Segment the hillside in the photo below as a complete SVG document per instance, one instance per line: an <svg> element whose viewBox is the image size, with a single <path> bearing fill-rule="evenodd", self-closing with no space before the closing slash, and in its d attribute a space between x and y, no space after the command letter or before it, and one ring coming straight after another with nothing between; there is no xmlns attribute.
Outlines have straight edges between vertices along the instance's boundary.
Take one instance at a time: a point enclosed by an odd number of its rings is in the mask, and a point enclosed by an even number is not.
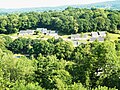
<svg viewBox="0 0 120 90"><path fill-rule="evenodd" d="M58 7L43 7L39 8L41 7L31 8L27 8L13 9L0 9L0 13L6 14L7 13L21 12L32 12L30 11L40 12L52 10L52 11L57 10L58 11L59 10L63 10L69 6L60 6ZM71 7L80 8L93 8L91 7L102 8L111 9L120 10L120 0L116 0L114 1L110 1L99 3L90 4L84 5L71 5Z"/></svg>
<svg viewBox="0 0 120 90"><path fill-rule="evenodd" d="M113 9L120 10L120 0L114 0L116 1L111 1L99 3L91 4L87 5L83 5L82 7L90 8L93 7L100 8ZM78 7L79 7L79 6L78 5ZM80 7L81 7L82 6L80 6Z"/></svg>

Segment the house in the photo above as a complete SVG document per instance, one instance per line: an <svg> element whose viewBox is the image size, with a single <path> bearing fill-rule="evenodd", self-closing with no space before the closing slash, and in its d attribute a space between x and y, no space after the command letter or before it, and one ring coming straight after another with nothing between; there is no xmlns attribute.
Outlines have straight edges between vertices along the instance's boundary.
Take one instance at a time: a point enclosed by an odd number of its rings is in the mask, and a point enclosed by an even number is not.
<svg viewBox="0 0 120 90"><path fill-rule="evenodd" d="M98 39L94 37L91 37L89 40L89 42L93 42Z"/></svg>
<svg viewBox="0 0 120 90"><path fill-rule="evenodd" d="M104 42L104 37L99 37L97 38L99 42Z"/></svg>
<svg viewBox="0 0 120 90"><path fill-rule="evenodd" d="M40 31L44 29L45 28L38 28L35 30Z"/></svg>
<svg viewBox="0 0 120 90"><path fill-rule="evenodd" d="M47 33L47 28L37 28L36 30L41 32L41 33L46 35Z"/></svg>
<svg viewBox="0 0 120 90"><path fill-rule="evenodd" d="M58 35L57 31L51 31L51 30L46 34L52 36L57 36Z"/></svg>
<svg viewBox="0 0 120 90"><path fill-rule="evenodd" d="M91 32L91 36L95 38L99 37L98 32Z"/></svg>
<svg viewBox="0 0 120 90"><path fill-rule="evenodd" d="M58 35L53 37L56 39L59 39L60 37Z"/></svg>
<svg viewBox="0 0 120 90"><path fill-rule="evenodd" d="M81 36L80 40L87 40L88 38L88 34L83 34L85 35Z"/></svg>
<svg viewBox="0 0 120 90"><path fill-rule="evenodd" d="M33 35L35 30L20 30L19 35Z"/></svg>
<svg viewBox="0 0 120 90"><path fill-rule="evenodd" d="M29 35L33 35L35 30L26 30L26 33Z"/></svg>
<svg viewBox="0 0 120 90"><path fill-rule="evenodd" d="M92 37L89 39L89 42L95 42L93 41L98 40L100 42L104 42L104 37L100 37L96 38Z"/></svg>
<svg viewBox="0 0 120 90"><path fill-rule="evenodd" d="M20 30L19 33L19 35L26 35L26 33L27 35L26 30Z"/></svg>
<svg viewBox="0 0 120 90"><path fill-rule="evenodd" d="M20 30L19 35L33 35L35 30Z"/></svg>
<svg viewBox="0 0 120 90"><path fill-rule="evenodd" d="M45 27L44 30L43 28L41 32L46 35L47 33L47 29Z"/></svg>
<svg viewBox="0 0 120 90"><path fill-rule="evenodd" d="M83 38L88 38L88 34L84 34Z"/></svg>
<svg viewBox="0 0 120 90"><path fill-rule="evenodd" d="M27 54L22 54L24 55L18 54L16 54L12 57L14 58L18 58L25 57L29 57L31 55Z"/></svg>
<svg viewBox="0 0 120 90"><path fill-rule="evenodd" d="M71 40L80 40L81 38L79 34L72 34L71 36Z"/></svg>
<svg viewBox="0 0 120 90"><path fill-rule="evenodd" d="M105 37L106 35L106 31L101 31L99 32L98 33L100 37Z"/></svg>
<svg viewBox="0 0 120 90"><path fill-rule="evenodd" d="M43 34L53 36L57 36L58 35L57 31L49 30L46 29L48 28L38 28L35 30L39 31Z"/></svg>
<svg viewBox="0 0 120 90"><path fill-rule="evenodd" d="M78 41L73 41L73 45L76 47L80 45L80 42Z"/></svg>

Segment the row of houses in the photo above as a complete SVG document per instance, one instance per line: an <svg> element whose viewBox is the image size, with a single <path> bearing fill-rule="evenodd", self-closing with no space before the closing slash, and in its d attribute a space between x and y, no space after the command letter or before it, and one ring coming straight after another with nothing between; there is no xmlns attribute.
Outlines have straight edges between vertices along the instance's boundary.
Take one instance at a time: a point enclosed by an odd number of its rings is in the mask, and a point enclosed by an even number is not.
<svg viewBox="0 0 120 90"><path fill-rule="evenodd" d="M97 39L97 37L99 41L100 40L105 37L106 37L106 32L105 31L102 31L98 32L91 32L91 36L90 40ZM78 40L87 40L88 38L88 34L81 35L79 34L71 34L71 40L77 41Z"/></svg>
<svg viewBox="0 0 120 90"><path fill-rule="evenodd" d="M89 42L95 42L93 41L98 40L100 42L104 42L104 37L106 36L106 32L105 31L101 31L99 32L91 32L91 38L88 38L88 34L81 35L83 34L79 35L81 34L71 34L70 38L73 42L74 45L77 46L82 43L79 42L79 40L84 40L82 41L89 40ZM54 36L54 37L58 37L58 32L54 30L55 31L51 30L47 30L47 28L38 28L35 30L29 30L31 29L25 30L20 30L19 35L32 35L36 32L34 31L38 31L45 35Z"/></svg>
<svg viewBox="0 0 120 90"><path fill-rule="evenodd" d="M73 34L71 35L71 39L75 47L76 46L77 46L81 44L79 41L80 40L88 40L90 43L96 41L94 40L98 40L100 42L104 42L104 38L106 37L106 32L104 31L101 31L97 32L91 32L90 36L91 34L91 38L88 37L88 34L81 35L77 34ZM82 44L87 44L85 42Z"/></svg>
<svg viewBox="0 0 120 90"><path fill-rule="evenodd" d="M104 38L106 37L106 31L100 31L98 32L91 32L91 39L90 37L89 42L95 42L93 41L98 40L100 42L104 42Z"/></svg>
<svg viewBox="0 0 120 90"><path fill-rule="evenodd" d="M104 42L104 37L100 37L94 38L96 37L91 37L89 40L89 42L94 42L96 40L100 42Z"/></svg>
<svg viewBox="0 0 120 90"><path fill-rule="evenodd" d="M33 35L35 30L20 30L19 33L19 35Z"/></svg>
<svg viewBox="0 0 120 90"><path fill-rule="evenodd" d="M100 31L98 32L91 32L91 36L96 38L99 37L106 37L106 31Z"/></svg>
<svg viewBox="0 0 120 90"><path fill-rule="evenodd" d="M56 36L58 35L58 32L56 31L51 30L47 30L47 28L38 28L35 30L28 30L30 29L26 30L20 30L19 35L32 35L36 32L34 31L39 31L43 34L45 35Z"/></svg>
<svg viewBox="0 0 120 90"><path fill-rule="evenodd" d="M56 36L58 35L58 32L54 30L47 30L47 28L37 28L36 30L41 32L41 33L45 35Z"/></svg>
<svg viewBox="0 0 120 90"><path fill-rule="evenodd" d="M71 34L71 40L75 40L73 41L80 40L87 40L88 36L87 34L82 35L76 34Z"/></svg>

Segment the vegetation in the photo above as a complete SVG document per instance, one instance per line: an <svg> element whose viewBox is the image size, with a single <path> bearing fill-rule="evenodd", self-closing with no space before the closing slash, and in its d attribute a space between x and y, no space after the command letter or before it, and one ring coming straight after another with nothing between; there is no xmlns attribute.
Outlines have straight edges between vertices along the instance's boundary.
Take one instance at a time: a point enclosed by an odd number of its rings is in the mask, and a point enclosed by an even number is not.
<svg viewBox="0 0 120 90"><path fill-rule="evenodd" d="M4 33L9 34L18 32L19 30L28 29L35 29L39 27L42 27L59 31L59 33L65 34L78 33L85 32L98 31L102 31L115 32L120 29L120 15L119 11L116 10L116 11L100 9L90 8L92 9L81 9L69 7L65 9L65 10L57 12L58 11L40 12L42 13L33 12L25 13L15 14L1 15L0 18L0 33Z"/></svg>
<svg viewBox="0 0 120 90"><path fill-rule="evenodd" d="M54 38L49 38L48 40L44 40L28 38L20 37L16 39L12 40L9 36L5 35L0 35L0 90L120 90L120 43L119 36L113 36L116 41L110 41L109 34L105 41L103 42L94 41L93 43L81 44L75 48L71 42L65 41L61 38L56 39ZM26 29L40 27L46 27L50 29L55 29L62 33L67 33L67 34L84 32L101 30L105 30L111 32L113 32L120 29L120 22L118 17L120 16L119 11L112 11L97 9L90 9L92 10L84 9L75 9L70 7L65 10L61 12L53 12L33 13L11 14L7 16L1 16L0 33L12 33L16 32L21 29ZM86 15L85 12L89 12Z"/></svg>
<svg viewBox="0 0 120 90"><path fill-rule="evenodd" d="M82 44L77 47L73 47L73 45L69 42L63 41L61 38L57 39L52 38L47 40L48 41L32 39L20 38L16 39L13 41L8 43L7 46L4 44L8 38L4 38L4 36L1 36L2 44L1 42L0 53L0 89L21 90L43 90L48 89L69 90L101 90L113 90L120 89L120 68L119 64L120 64L119 50L120 42L118 41L113 42L109 41L105 41L104 43L100 43L96 41L90 44L86 44L86 45ZM27 55L25 54L31 55L27 58L22 56L18 58L14 57L13 53L17 53Z"/></svg>

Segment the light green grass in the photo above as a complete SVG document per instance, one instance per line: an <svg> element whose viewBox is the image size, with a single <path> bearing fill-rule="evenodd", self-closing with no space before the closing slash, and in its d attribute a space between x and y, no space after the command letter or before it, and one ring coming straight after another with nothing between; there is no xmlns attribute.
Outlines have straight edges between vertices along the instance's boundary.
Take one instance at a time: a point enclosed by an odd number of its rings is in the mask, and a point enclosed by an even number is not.
<svg viewBox="0 0 120 90"><path fill-rule="evenodd" d="M61 36L63 38L67 38L71 36L69 35L65 35Z"/></svg>
<svg viewBox="0 0 120 90"><path fill-rule="evenodd" d="M108 36L111 41L119 40L118 37L120 37L120 34L118 34L108 33Z"/></svg>
<svg viewBox="0 0 120 90"><path fill-rule="evenodd" d="M36 35L17 35L17 33L15 34L9 34L8 36L12 37L13 40L19 37L27 38L36 39L42 39L46 40L50 38L52 38L52 36L42 34ZM119 40L118 37L120 37L120 34L108 33L108 36L111 41ZM72 36L70 35L62 35L64 36L59 36L64 39L68 39L68 37ZM90 39L91 38L90 33L83 33L83 35L86 34L88 34L88 39ZM78 41L80 42L84 42L88 43L88 41L86 40L81 41L83 40ZM0 34L0 36L4 35L6 34Z"/></svg>

